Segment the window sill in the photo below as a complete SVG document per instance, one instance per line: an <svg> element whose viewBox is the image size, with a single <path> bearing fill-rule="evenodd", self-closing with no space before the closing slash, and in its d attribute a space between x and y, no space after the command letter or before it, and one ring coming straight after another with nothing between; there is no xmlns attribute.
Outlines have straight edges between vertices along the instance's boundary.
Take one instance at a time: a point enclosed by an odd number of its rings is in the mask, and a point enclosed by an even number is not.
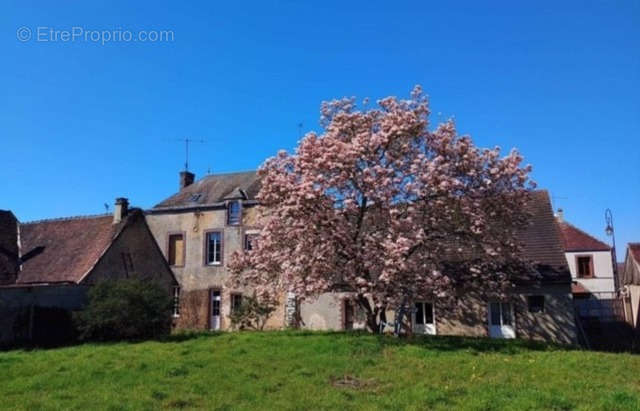
<svg viewBox="0 0 640 411"><path fill-rule="evenodd" d="M216 263L206 263L205 266L212 267L222 266L222 263L218 263L220 262Z"/></svg>

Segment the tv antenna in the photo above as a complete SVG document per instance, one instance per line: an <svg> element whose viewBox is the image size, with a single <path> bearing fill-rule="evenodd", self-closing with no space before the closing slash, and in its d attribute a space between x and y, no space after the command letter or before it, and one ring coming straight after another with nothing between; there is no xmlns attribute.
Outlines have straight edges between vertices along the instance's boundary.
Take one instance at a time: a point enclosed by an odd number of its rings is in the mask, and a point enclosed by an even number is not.
<svg viewBox="0 0 640 411"><path fill-rule="evenodd" d="M189 155L189 144L192 143L205 143L205 139L192 138L186 137L184 138L175 139L172 141L180 141L185 143L185 171L188 171Z"/></svg>

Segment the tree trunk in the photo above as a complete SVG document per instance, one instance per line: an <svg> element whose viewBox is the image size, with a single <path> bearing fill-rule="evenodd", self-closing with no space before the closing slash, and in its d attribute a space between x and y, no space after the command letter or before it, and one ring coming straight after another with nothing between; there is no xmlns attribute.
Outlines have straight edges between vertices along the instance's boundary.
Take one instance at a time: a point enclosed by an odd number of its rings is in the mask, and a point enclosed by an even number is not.
<svg viewBox="0 0 640 411"><path fill-rule="evenodd" d="M377 320L377 313L373 312L367 312L367 325L371 332L375 334L380 333L380 328L379 324Z"/></svg>

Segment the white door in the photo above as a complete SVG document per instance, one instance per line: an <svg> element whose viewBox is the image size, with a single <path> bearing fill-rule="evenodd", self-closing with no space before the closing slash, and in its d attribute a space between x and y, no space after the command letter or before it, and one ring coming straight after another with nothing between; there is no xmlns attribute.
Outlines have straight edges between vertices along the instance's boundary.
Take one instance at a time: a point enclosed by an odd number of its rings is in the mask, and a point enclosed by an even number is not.
<svg viewBox="0 0 640 411"><path fill-rule="evenodd" d="M221 294L219 290L211 290L211 297L210 295L211 306L210 313L211 311L210 328L212 330L220 330L221 300Z"/></svg>
<svg viewBox="0 0 640 411"><path fill-rule="evenodd" d="M489 333L491 338L509 338L507 339L515 338L515 332L513 322L513 312L511 303L499 302L491 302L489 305Z"/></svg>
<svg viewBox="0 0 640 411"><path fill-rule="evenodd" d="M432 303L421 302L417 302L415 305L413 315L413 329L415 333L420 334L424 334L435 335L436 333L435 319L433 305Z"/></svg>

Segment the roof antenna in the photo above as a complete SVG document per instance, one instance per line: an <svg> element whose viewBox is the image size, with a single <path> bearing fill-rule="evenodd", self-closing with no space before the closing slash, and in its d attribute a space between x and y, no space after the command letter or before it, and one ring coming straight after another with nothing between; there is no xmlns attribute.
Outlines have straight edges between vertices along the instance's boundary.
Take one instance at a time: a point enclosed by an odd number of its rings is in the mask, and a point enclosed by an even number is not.
<svg viewBox="0 0 640 411"><path fill-rule="evenodd" d="M189 159L189 144L194 142L201 143L205 143L205 139L198 139L186 137L184 138L176 139L173 141L181 141L185 143L185 171L188 171Z"/></svg>
<svg viewBox="0 0 640 411"><path fill-rule="evenodd" d="M104 203L104 207L105 207L106 214L109 214L109 205L108 203Z"/></svg>
<svg viewBox="0 0 640 411"><path fill-rule="evenodd" d="M298 126L298 130L299 138L302 138L303 133L302 131L303 127L303 123L301 122L296 126Z"/></svg>

